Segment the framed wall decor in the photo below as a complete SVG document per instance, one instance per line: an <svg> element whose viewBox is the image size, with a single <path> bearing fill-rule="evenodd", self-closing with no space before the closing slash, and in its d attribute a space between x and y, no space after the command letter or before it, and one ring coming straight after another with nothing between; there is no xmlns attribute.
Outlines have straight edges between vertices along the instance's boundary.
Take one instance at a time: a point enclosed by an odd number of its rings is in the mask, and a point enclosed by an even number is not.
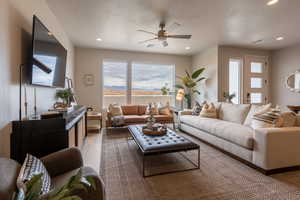
<svg viewBox="0 0 300 200"><path fill-rule="evenodd" d="M94 75L92 74L85 74L84 77L84 82L85 86L93 86L94 84Z"/></svg>

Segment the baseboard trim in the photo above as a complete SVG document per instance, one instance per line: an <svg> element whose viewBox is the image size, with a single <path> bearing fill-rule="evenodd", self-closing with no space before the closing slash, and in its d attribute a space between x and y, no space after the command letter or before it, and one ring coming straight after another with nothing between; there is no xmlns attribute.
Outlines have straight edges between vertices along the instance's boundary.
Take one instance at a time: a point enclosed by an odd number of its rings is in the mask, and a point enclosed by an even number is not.
<svg viewBox="0 0 300 200"><path fill-rule="evenodd" d="M194 135L184 131L185 130L179 130L187 134L192 137L197 139L209 146L210 146L231 157L256 170L263 174L268 176L270 175L282 173L292 171L300 170L300 166L296 166L290 167L280 168L276 169L266 170L257 166L252 163L237 156L232 153L226 151L217 146L210 143L201 139Z"/></svg>

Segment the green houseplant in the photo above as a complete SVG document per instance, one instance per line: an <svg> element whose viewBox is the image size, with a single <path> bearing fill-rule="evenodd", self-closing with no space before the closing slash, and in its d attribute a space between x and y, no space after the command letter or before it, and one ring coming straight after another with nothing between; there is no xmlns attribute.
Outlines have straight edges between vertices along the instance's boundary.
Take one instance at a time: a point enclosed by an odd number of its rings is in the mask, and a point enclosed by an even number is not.
<svg viewBox="0 0 300 200"><path fill-rule="evenodd" d="M236 96L236 94L235 93L231 94L228 92L224 92L223 96L226 101L226 102L231 103L232 103L232 98L233 100Z"/></svg>
<svg viewBox="0 0 300 200"><path fill-rule="evenodd" d="M70 103L70 99L72 96L73 95L71 89L60 89L56 91L55 97L56 99L60 99L64 102L63 103L69 106L71 102Z"/></svg>
<svg viewBox="0 0 300 200"><path fill-rule="evenodd" d="M60 188L49 194L44 197L39 195L41 191L42 185L42 175L44 174L38 174L33 176L30 180L25 183L27 189L26 193L21 192L20 190L18 194L15 194L12 200L81 200L81 198L76 195L74 195L74 191L79 190L83 190L87 191L87 188L91 187L95 190L96 190L96 186L94 181L92 177L88 176L84 177L81 170L80 169L76 175L71 177L67 183Z"/></svg>
<svg viewBox="0 0 300 200"><path fill-rule="evenodd" d="M170 91L169 87L168 89L168 84L166 83L161 89L162 95L168 95Z"/></svg>
<svg viewBox="0 0 300 200"><path fill-rule="evenodd" d="M182 77L178 77L180 80L182 84L177 84L174 86L178 89L184 89L185 93L185 95L184 96L187 103L187 107L190 109L191 107L192 95L196 93L196 94L200 95L201 94L199 90L196 89L199 82L207 78L203 77L200 77L200 75L204 72L205 68L200 68L196 70L191 74L187 71L186 72L186 76Z"/></svg>

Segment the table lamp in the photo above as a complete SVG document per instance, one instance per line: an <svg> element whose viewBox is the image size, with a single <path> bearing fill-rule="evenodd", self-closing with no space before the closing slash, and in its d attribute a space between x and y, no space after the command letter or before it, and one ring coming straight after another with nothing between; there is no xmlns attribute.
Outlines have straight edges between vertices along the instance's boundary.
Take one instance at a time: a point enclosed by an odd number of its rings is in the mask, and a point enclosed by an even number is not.
<svg viewBox="0 0 300 200"><path fill-rule="evenodd" d="M185 92L183 88L181 88L177 91L176 100L177 100L181 102L181 108L183 111L183 101L185 93Z"/></svg>

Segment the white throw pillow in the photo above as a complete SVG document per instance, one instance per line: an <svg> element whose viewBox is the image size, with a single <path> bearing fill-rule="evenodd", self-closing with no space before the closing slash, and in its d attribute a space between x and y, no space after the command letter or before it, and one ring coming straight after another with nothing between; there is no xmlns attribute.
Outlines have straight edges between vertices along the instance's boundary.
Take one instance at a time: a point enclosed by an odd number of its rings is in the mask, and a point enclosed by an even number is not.
<svg viewBox="0 0 300 200"><path fill-rule="evenodd" d="M270 111L271 107L272 104L270 102L269 104L258 106L260 105L251 105L251 107L249 112L245 120L243 125L247 126L251 126L252 119L254 115L262 114L267 112Z"/></svg>
<svg viewBox="0 0 300 200"><path fill-rule="evenodd" d="M245 120L250 108L250 104L236 104L226 103L222 103L219 114L219 119L236 123L240 124L244 124L243 123Z"/></svg>
<svg viewBox="0 0 300 200"><path fill-rule="evenodd" d="M201 111L199 116L201 117L208 118L217 118L217 111L213 103L208 103L210 104L204 104Z"/></svg>
<svg viewBox="0 0 300 200"><path fill-rule="evenodd" d="M160 115L171 115L171 109L168 101L166 104L167 105L159 104L158 107L158 111Z"/></svg>
<svg viewBox="0 0 300 200"><path fill-rule="evenodd" d="M121 106L116 104L110 104L109 107L109 112L111 113L112 117L118 116L122 116L123 114Z"/></svg>

